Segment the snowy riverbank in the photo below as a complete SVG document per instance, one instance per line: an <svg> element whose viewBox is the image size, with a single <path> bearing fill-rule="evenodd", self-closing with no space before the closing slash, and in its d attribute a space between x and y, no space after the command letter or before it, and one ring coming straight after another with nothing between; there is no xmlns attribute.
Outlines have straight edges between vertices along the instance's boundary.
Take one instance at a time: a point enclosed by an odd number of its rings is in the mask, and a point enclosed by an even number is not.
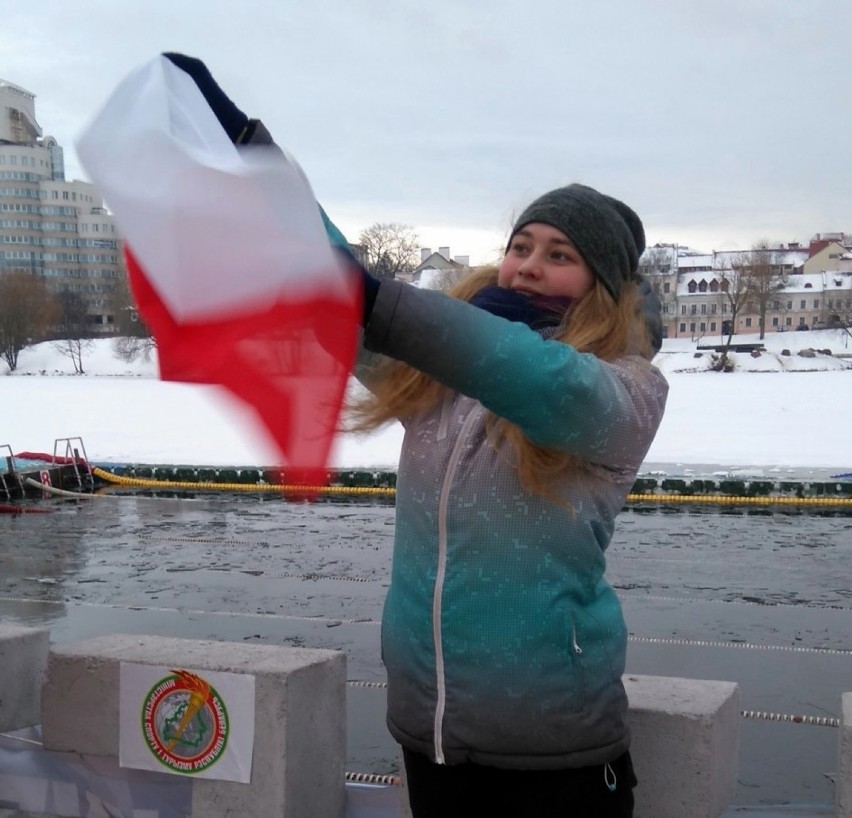
<svg viewBox="0 0 852 818"><path fill-rule="evenodd" d="M757 358L741 353L735 355L736 373L722 374L709 371L712 353L696 351L710 340L667 339L655 361L670 381L670 394L665 419L645 462L648 469L698 473L717 470L765 474L817 468L823 475L852 471L852 447L848 434L848 403L852 390L852 357L852 339L840 332L824 331L769 334L763 342L767 351ZM187 463L198 465L273 465L277 460L249 412L213 388L158 381L155 361L125 363L114 356L111 341L98 339L84 355L85 375L74 375L71 361L58 353L52 344L41 344L22 351L16 373L0 379L0 442L16 450L52 451L56 438L82 437L89 458L96 462ZM344 436L337 442L331 464L339 468L395 468L403 430L396 424L378 434L365 437ZM832 355L799 356L804 349L829 350ZM737 336L739 342L757 340L752 336ZM9 373L2 363L0 375Z"/></svg>

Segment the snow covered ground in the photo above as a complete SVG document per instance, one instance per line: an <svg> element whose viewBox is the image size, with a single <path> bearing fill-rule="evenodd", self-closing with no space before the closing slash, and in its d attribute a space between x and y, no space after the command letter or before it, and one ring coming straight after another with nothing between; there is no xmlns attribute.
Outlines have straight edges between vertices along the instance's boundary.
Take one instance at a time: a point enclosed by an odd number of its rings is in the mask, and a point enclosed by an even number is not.
<svg viewBox="0 0 852 818"><path fill-rule="evenodd" d="M767 352L757 357L742 353L733 355L736 371L727 375L709 371L712 352L697 352L697 345L715 344L718 339L667 339L655 361L670 381L670 394L665 418L646 460L646 469L683 473L716 472L766 474L817 470L822 474L852 472L852 435L849 431L849 408L852 395L852 338L840 331L769 333L763 341ZM81 437L91 460L101 463L180 463L196 465L276 465L277 459L250 412L212 387L160 382L155 361L126 363L115 357L110 340L97 340L83 356L85 375L75 375L71 361L47 343L23 350L14 374L0 361L0 445L7 444L15 451L52 451L56 438ZM340 468L394 469L402 437L401 427L395 425L373 436L342 436L336 443L331 465ZM809 349L832 352L803 358L798 352ZM736 336L737 343L756 341L758 336Z"/></svg>

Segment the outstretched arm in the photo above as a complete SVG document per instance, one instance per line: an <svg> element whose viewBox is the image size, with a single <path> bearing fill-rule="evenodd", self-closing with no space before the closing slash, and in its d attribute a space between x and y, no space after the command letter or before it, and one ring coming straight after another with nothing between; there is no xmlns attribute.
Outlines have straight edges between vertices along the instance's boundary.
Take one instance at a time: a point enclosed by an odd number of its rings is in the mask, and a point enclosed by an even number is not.
<svg viewBox="0 0 852 818"><path fill-rule="evenodd" d="M395 281L383 282L364 342L367 349L403 361L454 390L479 400L485 407L519 426L531 441L546 448L571 452L591 461L607 465L639 464L649 447L661 419L667 390L665 379L650 363L635 355L608 363L589 353L581 353L560 341L548 340L521 323L512 322L434 291L416 289Z"/></svg>

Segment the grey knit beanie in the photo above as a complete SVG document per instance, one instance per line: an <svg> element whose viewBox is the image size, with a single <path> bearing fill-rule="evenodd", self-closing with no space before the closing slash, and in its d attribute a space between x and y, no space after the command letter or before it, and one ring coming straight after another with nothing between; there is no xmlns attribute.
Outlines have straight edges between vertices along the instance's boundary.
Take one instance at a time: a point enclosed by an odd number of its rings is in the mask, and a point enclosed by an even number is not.
<svg viewBox="0 0 852 818"><path fill-rule="evenodd" d="M638 215L623 202L580 184L572 184L545 194L534 201L524 210L514 226L509 242L520 229L531 223L543 223L559 229L571 240L593 272L617 301L623 282L637 278L638 261L645 248L645 237L642 223Z"/></svg>

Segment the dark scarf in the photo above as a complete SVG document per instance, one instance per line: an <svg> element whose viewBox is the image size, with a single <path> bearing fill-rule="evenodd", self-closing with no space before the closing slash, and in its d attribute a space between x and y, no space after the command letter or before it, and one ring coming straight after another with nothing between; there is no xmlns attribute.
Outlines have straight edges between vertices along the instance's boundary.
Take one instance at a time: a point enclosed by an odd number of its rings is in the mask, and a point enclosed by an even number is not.
<svg viewBox="0 0 852 818"><path fill-rule="evenodd" d="M483 288L476 293L469 303L510 321L523 323L535 330L555 326L561 322L566 312L573 302L573 298L554 296L533 296L503 287L492 285Z"/></svg>

